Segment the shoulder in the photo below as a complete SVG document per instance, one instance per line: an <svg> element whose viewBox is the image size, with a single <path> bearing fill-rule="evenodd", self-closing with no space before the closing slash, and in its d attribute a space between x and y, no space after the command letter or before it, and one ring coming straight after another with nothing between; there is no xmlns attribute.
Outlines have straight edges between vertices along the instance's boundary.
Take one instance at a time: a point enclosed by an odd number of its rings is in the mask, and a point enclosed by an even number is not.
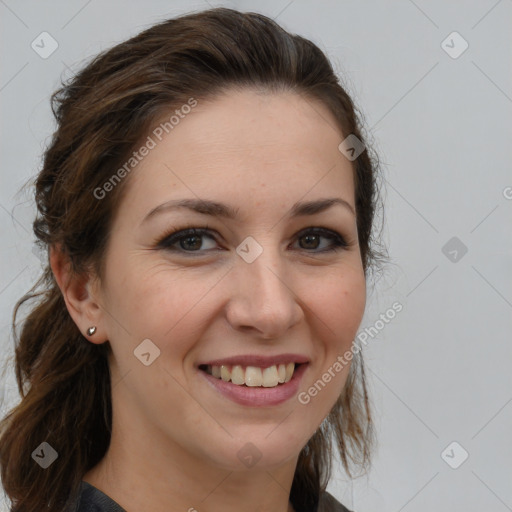
<svg viewBox="0 0 512 512"><path fill-rule="evenodd" d="M66 512L127 512L108 496L98 489L85 481L82 481L78 492L78 496L75 502L70 507L66 509Z"/></svg>
<svg viewBox="0 0 512 512"><path fill-rule="evenodd" d="M317 512L352 512L338 501L329 493L327 491L323 491L320 495L318 505Z"/></svg>

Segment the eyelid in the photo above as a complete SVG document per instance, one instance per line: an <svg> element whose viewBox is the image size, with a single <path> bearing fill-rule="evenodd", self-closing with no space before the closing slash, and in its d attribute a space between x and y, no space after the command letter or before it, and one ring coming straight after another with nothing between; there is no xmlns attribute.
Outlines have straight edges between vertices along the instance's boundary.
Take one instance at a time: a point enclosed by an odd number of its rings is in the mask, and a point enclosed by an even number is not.
<svg viewBox="0 0 512 512"><path fill-rule="evenodd" d="M188 224L178 228L171 228L161 237L154 241L155 249L161 249L187 256L199 256L205 253L210 253L216 249L189 251L182 249L174 249L172 246L180 242L180 240L188 236L207 237L218 243L217 237L213 233L218 233L208 225L200 226L196 224ZM348 237L334 229L329 228L322 226L308 226L297 232L294 236L295 240L309 233L325 238L330 241L329 247L320 250L314 249L301 249L310 255L317 254L333 253L342 250L346 250L355 243ZM171 243L167 243L170 239L174 239Z"/></svg>

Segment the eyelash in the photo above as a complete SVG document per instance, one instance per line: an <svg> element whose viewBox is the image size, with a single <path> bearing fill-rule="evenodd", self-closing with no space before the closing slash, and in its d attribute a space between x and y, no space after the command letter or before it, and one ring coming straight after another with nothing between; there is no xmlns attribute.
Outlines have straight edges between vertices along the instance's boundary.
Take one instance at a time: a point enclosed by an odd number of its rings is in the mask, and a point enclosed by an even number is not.
<svg viewBox="0 0 512 512"><path fill-rule="evenodd" d="M201 237L206 236L216 241L214 236L211 235L211 230L207 224L205 227L197 227L173 230L167 233L155 243L157 249L163 249L175 252L181 252L185 254L201 253L205 252L204 250L190 251L181 248L177 249L171 246L189 237ZM328 253L346 249L349 246L344 237L335 231L319 227L309 227L299 232L297 238L310 234L327 238L332 241L331 248L319 250L313 249L310 250L302 249L307 252Z"/></svg>

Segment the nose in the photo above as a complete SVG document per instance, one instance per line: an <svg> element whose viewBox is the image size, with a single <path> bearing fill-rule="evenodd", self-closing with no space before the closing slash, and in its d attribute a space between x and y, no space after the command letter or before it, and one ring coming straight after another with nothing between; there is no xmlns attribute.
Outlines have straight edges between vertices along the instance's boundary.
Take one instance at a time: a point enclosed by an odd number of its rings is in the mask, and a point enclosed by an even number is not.
<svg viewBox="0 0 512 512"><path fill-rule="evenodd" d="M228 321L233 328L244 332L255 331L255 336L266 339L283 337L289 329L300 322L304 314L300 299L294 292L294 286L292 275L278 250L266 248L253 262L249 263L240 256L236 256L235 264L228 279L231 284L230 293L226 314Z"/></svg>

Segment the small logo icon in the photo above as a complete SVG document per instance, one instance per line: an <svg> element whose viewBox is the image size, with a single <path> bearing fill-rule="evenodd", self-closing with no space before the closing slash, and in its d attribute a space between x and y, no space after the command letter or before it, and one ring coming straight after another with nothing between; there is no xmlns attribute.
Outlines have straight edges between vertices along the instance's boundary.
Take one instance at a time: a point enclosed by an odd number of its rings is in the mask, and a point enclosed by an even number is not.
<svg viewBox="0 0 512 512"><path fill-rule="evenodd" d="M261 246L253 237L249 236L243 240L241 244L236 248L236 252L248 263L252 263L263 251L263 249Z"/></svg>
<svg viewBox="0 0 512 512"><path fill-rule="evenodd" d="M57 49L59 44L48 32L44 31L36 37L31 43L31 47L41 58L46 59L50 57Z"/></svg>
<svg viewBox="0 0 512 512"><path fill-rule="evenodd" d="M459 238L454 236L442 247L442 251L448 259L454 263L458 263L464 256L468 251L467 247Z"/></svg>
<svg viewBox="0 0 512 512"><path fill-rule="evenodd" d="M42 442L32 453L32 458L44 469L48 468L58 457L58 453L54 450L52 446L46 442Z"/></svg>
<svg viewBox="0 0 512 512"><path fill-rule="evenodd" d="M467 452L458 442L454 441L445 448L441 454L441 458L453 469L456 469L462 465L466 461L469 456L468 452Z"/></svg>
<svg viewBox="0 0 512 512"><path fill-rule="evenodd" d="M339 151L348 159L353 162L365 149L365 146L361 140L354 134L351 134L343 140L338 147Z"/></svg>
<svg viewBox="0 0 512 512"><path fill-rule="evenodd" d="M134 351L134 355L146 366L150 365L159 357L161 352L159 348L149 339L145 339L138 345Z"/></svg>
<svg viewBox="0 0 512 512"><path fill-rule="evenodd" d="M261 458L262 454L258 448L252 443L248 442L238 451L237 455L239 459L246 467L250 468L254 466Z"/></svg>
<svg viewBox="0 0 512 512"><path fill-rule="evenodd" d="M441 42L441 47L452 59L456 59L462 55L466 51L469 46L468 42L462 37L460 33L453 31Z"/></svg>

